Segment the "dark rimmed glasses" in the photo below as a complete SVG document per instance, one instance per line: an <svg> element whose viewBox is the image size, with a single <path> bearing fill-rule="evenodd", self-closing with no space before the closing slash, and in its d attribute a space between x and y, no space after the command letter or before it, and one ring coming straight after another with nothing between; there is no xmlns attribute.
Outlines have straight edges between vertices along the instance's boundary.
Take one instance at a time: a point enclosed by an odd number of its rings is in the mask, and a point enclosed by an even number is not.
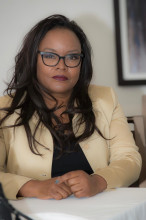
<svg viewBox="0 0 146 220"><path fill-rule="evenodd" d="M60 59L63 59L64 60L64 64L68 67L73 68L79 66L79 64L80 64L83 57L83 54L74 53L72 54L68 54L65 56L59 56L58 54L50 52L45 52L39 51L37 52L41 55L43 63L48 66L52 67L57 65L59 63Z"/></svg>

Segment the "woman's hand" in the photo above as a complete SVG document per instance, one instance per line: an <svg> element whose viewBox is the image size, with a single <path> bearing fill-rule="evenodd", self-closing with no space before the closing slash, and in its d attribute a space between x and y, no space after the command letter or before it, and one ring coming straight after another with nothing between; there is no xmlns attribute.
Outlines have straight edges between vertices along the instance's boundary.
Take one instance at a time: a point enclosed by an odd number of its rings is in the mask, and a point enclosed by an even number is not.
<svg viewBox="0 0 146 220"><path fill-rule="evenodd" d="M58 200L66 198L72 194L69 186L68 186L64 183L56 184L55 182L57 178L53 178L48 180L43 181L35 180L31 180L23 185L19 191L17 197L33 197L41 199L54 199Z"/></svg>
<svg viewBox="0 0 146 220"><path fill-rule="evenodd" d="M64 182L65 184L69 186L72 192L75 196L79 198L82 197L90 197L96 195L96 194L101 192L107 188L107 184L105 180L105 179L100 176L96 174L92 175L89 175L85 172L81 170L77 170L79 171L73 171L69 172L58 178L60 183Z"/></svg>

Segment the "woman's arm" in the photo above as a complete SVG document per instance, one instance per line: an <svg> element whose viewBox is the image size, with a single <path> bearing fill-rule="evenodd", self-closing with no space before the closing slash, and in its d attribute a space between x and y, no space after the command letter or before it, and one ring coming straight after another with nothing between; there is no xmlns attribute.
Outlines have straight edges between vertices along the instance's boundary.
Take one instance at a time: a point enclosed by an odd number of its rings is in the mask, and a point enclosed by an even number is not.
<svg viewBox="0 0 146 220"><path fill-rule="evenodd" d="M35 197L43 199L50 199L48 198L60 199L65 198L72 194L70 189L67 185L63 183L59 185L55 184L55 182L56 178L40 181L41 180L36 180L23 176L12 173L8 173L5 168L8 155L6 148L2 129L0 129L0 181L2 185L5 195L8 199L18 199L18 197Z"/></svg>
<svg viewBox="0 0 146 220"><path fill-rule="evenodd" d="M106 106L102 106L103 108L104 114L109 125L109 152L110 157L109 164L108 166L101 169L96 169L95 173L101 176L106 180L107 184L107 188L111 189L112 188L128 186L130 185L137 180L140 174L142 160L141 162L141 157L138 151L138 147L136 146L126 118L119 104L116 96L113 90L110 87L107 97L111 96L111 101L108 99L104 101L107 103L111 103ZM109 112L111 112L111 116L109 116Z"/></svg>
<svg viewBox="0 0 146 220"><path fill-rule="evenodd" d="M16 199L16 196L20 188L27 182L31 180L31 178L26 177L18 175L12 173L6 172L6 163L8 159L8 153L6 147L5 141L4 140L3 131L0 127L0 181L2 184L3 189L6 197L9 199Z"/></svg>

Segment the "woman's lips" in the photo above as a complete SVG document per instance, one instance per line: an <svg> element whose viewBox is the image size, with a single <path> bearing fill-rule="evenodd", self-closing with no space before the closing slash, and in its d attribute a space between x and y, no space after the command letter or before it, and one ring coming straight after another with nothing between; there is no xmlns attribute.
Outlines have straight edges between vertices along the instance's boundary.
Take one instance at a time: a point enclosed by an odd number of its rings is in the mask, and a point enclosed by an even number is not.
<svg viewBox="0 0 146 220"><path fill-rule="evenodd" d="M58 81L65 81L69 79L65 76L63 75L55 75L57 76L53 76L52 78Z"/></svg>

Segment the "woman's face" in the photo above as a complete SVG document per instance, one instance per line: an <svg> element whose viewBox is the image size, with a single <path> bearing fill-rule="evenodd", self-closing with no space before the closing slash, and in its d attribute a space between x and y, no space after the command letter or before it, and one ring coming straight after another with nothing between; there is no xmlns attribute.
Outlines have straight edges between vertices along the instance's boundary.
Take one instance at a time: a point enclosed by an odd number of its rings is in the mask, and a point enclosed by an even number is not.
<svg viewBox="0 0 146 220"><path fill-rule="evenodd" d="M37 78L40 83L53 95L57 95L69 96L71 93L79 78L81 64L80 63L77 67L71 68L66 66L63 59L60 59L59 63L55 66L50 67L45 65L42 60L41 54L38 54L37 65ZM49 30L43 39L42 40L39 46L39 51L45 52L49 52L58 54L60 56L65 56L69 54L80 54L81 52L81 46L79 40L75 34L71 30L60 28Z"/></svg>

